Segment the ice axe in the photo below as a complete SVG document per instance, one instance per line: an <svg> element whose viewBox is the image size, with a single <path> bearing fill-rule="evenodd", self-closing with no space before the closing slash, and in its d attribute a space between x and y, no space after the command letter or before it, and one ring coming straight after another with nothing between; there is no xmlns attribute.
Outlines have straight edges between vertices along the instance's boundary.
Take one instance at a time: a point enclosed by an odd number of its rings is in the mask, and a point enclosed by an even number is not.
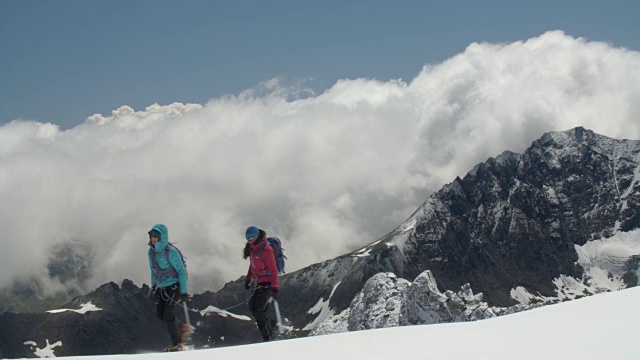
<svg viewBox="0 0 640 360"><path fill-rule="evenodd" d="M278 333L283 334L284 332L284 328L282 322L279 306L278 301L274 299L273 301L275 310L277 323L278 327Z"/></svg>
<svg viewBox="0 0 640 360"><path fill-rule="evenodd" d="M188 311L188 309L186 301L182 301L182 302L184 313L186 323L183 326L182 341L187 344L192 345L192 337L194 328L192 327Z"/></svg>

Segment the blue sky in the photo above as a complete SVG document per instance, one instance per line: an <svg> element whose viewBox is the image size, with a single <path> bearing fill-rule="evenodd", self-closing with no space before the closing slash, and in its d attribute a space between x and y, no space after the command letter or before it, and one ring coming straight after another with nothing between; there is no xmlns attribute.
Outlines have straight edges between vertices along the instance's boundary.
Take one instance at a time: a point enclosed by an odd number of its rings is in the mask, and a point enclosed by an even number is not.
<svg viewBox="0 0 640 360"><path fill-rule="evenodd" d="M307 86L320 93L342 79L363 78L385 80L400 78L411 82L425 64L437 64L461 52L472 42L513 42L537 36L549 30L562 30L570 36L608 42L618 47L640 51L640 2L634 1L440 1L128 1L63 1L1 0L0 6L0 124L16 119L55 123L63 129L72 128L94 113L109 115L112 110L126 104L139 111L154 103L165 104L176 102L202 104L226 94L234 95L277 76L293 84L305 78Z"/></svg>

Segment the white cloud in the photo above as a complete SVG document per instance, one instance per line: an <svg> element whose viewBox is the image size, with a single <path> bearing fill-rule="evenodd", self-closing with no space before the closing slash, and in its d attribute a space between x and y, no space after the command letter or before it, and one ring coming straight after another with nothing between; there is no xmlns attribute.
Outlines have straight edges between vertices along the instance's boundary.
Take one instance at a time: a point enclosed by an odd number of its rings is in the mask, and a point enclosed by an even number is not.
<svg viewBox="0 0 640 360"><path fill-rule="evenodd" d="M323 93L296 100L294 95L309 92L295 87L287 89L275 79L238 95L213 99L205 105L189 104L154 105L138 112L124 105L109 116L94 115L85 123L63 132L51 124L15 121L0 128L0 224L5 251L0 252L0 286L6 285L15 274L45 274L52 247L67 240L90 244L93 252L94 277L89 285L128 278L140 283L148 281L149 273L146 258L146 231L155 223L167 223L171 237L187 256L190 275L196 291L215 288L244 274L247 264L240 256L245 226L253 223L282 238L287 252L289 271L357 249L401 224L432 192L459 175L463 175L476 164L505 150L520 152L545 132L582 126L612 137L640 139L640 53L571 37L556 31L522 42L507 44L471 44L464 52L440 64L428 64L411 82L358 79L340 81Z"/></svg>

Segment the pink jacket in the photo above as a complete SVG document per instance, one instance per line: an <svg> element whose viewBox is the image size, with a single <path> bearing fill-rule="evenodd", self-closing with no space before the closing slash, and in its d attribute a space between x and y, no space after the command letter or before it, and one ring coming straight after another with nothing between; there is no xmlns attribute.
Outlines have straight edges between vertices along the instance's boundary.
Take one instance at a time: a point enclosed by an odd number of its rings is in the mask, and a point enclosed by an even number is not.
<svg viewBox="0 0 640 360"><path fill-rule="evenodd" d="M246 278L247 281L251 281L252 277L257 277L257 284L270 283L274 290L279 290L279 285L278 272L273 249L268 243L262 248L262 258L260 255L260 246L267 242L267 237L264 235L264 239L258 244L251 246L250 264Z"/></svg>

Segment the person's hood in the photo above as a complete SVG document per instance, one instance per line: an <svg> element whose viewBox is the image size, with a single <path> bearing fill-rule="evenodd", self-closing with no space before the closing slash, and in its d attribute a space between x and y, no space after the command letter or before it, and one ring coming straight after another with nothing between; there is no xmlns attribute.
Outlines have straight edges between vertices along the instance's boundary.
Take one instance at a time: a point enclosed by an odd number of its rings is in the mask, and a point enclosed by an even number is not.
<svg viewBox="0 0 640 360"><path fill-rule="evenodd" d="M164 253L169 242L168 231L167 226L163 224L157 224L153 226L151 230L155 230L159 232L161 236L158 242L156 242L154 246L154 250L159 253Z"/></svg>

